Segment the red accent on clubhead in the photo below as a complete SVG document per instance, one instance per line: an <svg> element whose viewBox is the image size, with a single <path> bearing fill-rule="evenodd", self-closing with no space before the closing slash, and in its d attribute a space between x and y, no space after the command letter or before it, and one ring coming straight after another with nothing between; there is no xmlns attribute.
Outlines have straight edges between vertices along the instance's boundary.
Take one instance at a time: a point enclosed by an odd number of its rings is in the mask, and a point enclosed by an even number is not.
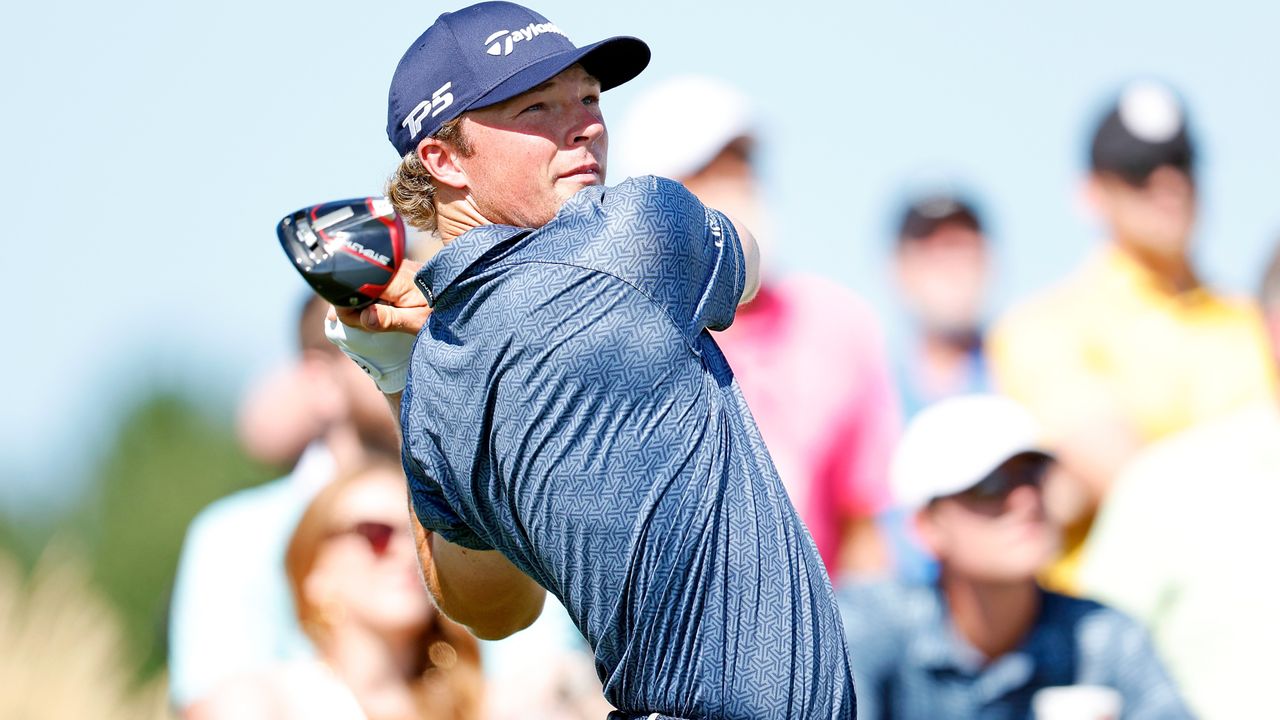
<svg viewBox="0 0 1280 720"><path fill-rule="evenodd" d="M389 283L379 285L371 284L366 284L357 289L358 293L372 299L377 299L386 288Z"/></svg>
<svg viewBox="0 0 1280 720"><path fill-rule="evenodd" d="M398 269L402 262L404 254L406 241L405 236L406 232L401 219L396 213L389 217L376 214L373 204L373 198L366 198L365 203L371 214L390 229L391 233L393 254L392 269Z"/></svg>

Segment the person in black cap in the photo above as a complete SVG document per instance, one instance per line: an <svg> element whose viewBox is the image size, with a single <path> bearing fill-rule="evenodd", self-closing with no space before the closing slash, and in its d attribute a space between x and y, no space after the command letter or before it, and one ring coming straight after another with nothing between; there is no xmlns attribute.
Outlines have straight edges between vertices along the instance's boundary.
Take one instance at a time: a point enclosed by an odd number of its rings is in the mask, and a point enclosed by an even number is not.
<svg viewBox="0 0 1280 720"><path fill-rule="evenodd" d="M1191 233L1196 213L1194 153L1183 108L1170 90L1160 85L1144 83L1129 86L1096 130L1090 148L1092 202L1111 231L1113 241L1174 291L1188 290L1199 286L1189 255Z"/></svg>
<svg viewBox="0 0 1280 720"><path fill-rule="evenodd" d="M1219 416L1269 392L1272 382L1261 319L1255 302L1222 297L1201 284L1189 254L1197 208L1195 148L1183 105L1169 88L1151 81L1128 85L1100 122L1091 141L1087 194L1109 237L1103 248L1065 284L1012 310L994 328L989 338L989 356L996 385L1037 414L1074 482L1048 483L1045 494L1052 512L1067 526L1066 553L1046 578L1052 586L1074 592L1080 548L1090 526L1093 509L1105 498L1114 476L1139 447L1207 419Z"/></svg>
<svg viewBox="0 0 1280 720"><path fill-rule="evenodd" d="M894 363L896 390L907 419L936 402L957 395L986 392L989 386L981 323L990 268L988 242L976 207L962 195L945 187L912 195L898 221L892 257L892 268L900 301L911 321L907 336L896 340ZM908 513L898 506L880 514L879 523L890 542L896 576L918 582L929 582L936 576L937 564L916 539Z"/></svg>
<svg viewBox="0 0 1280 720"><path fill-rule="evenodd" d="M900 394L908 417L934 402L955 395L981 392L987 389L987 370L982 344L982 312L990 271L988 244L980 217L973 204L952 191L923 194L911 200L902 213L895 244L893 263L900 299L914 322L914 335L898 363Z"/></svg>
<svg viewBox="0 0 1280 720"><path fill-rule="evenodd" d="M645 176L605 188L608 139L599 94L637 75L649 60L648 46L633 38L616 38L579 48L542 16L512 3L488 2L443 15L407 50L391 82L387 131L401 161L387 194L412 225L437 231L446 246L424 266L405 262L378 304L328 323L331 337L369 371L400 411L406 467L425 580L442 610L483 637L502 637L530 624L541 606L544 588L557 595L595 652L596 667L618 718L853 718L855 709L852 677L834 594L814 544L790 503L728 365L708 331L726 328L758 284L757 250L751 234L671 180Z"/></svg>

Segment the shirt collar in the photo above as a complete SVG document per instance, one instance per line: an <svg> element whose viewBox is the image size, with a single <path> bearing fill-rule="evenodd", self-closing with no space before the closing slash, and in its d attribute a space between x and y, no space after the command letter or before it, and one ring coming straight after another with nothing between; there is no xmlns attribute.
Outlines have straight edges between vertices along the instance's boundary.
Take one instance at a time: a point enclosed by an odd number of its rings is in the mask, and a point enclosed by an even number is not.
<svg viewBox="0 0 1280 720"><path fill-rule="evenodd" d="M1123 248L1114 243L1109 243L1096 254L1094 266L1104 281L1116 286L1142 295L1155 301L1166 300L1189 306L1201 304L1211 300L1213 296L1202 283L1184 290L1175 290L1152 270L1145 266Z"/></svg>
<svg viewBox="0 0 1280 720"><path fill-rule="evenodd" d="M484 256L503 243L531 232L527 229L504 225L485 225L473 229L456 238L434 255L419 271L415 277L415 282L433 308L443 293Z"/></svg>
<svg viewBox="0 0 1280 720"><path fill-rule="evenodd" d="M915 609L918 614L915 625L917 629L909 641L908 652L919 666L936 669L955 669L975 673L980 670L983 660L982 656L959 637L947 613L946 602L940 587L933 584L923 596L920 605Z"/></svg>
<svg viewBox="0 0 1280 720"><path fill-rule="evenodd" d="M1037 619L1026 639L1015 649L991 662L962 638L950 620L941 586L934 585L925 605L920 608L919 629L909 641L908 652L920 666L937 670L949 670L972 676L988 676L989 689L997 694L1023 685L1031 679L1037 668L1038 660L1046 656L1056 639L1053 634L1060 629L1055 626L1053 597L1041 589L1041 605Z"/></svg>

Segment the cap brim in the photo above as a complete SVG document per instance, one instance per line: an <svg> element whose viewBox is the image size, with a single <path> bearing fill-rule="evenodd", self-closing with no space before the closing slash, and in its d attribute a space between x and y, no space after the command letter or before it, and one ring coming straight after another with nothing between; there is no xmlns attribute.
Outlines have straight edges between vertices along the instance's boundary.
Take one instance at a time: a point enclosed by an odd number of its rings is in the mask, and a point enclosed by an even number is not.
<svg viewBox="0 0 1280 720"><path fill-rule="evenodd" d="M958 223L966 226L978 233L983 233L982 225L975 212L965 204L957 204L953 210L941 215L928 215L914 208L909 209L899 231L899 241L905 241L922 239L931 235L944 225L951 223Z"/></svg>
<svg viewBox="0 0 1280 720"><path fill-rule="evenodd" d="M1185 126L1167 141L1153 142L1139 138L1126 128L1118 111L1113 110L1104 120L1096 132L1090 148L1091 169L1096 173L1113 173L1132 185L1141 185L1159 166L1170 165L1192 176L1195 168L1195 152Z"/></svg>
<svg viewBox="0 0 1280 720"><path fill-rule="evenodd" d="M548 57L520 70L469 105L466 109L478 109L503 102L540 85L576 63L581 63L588 72L600 81L602 92L614 88L638 76L650 62L650 51L647 44L635 37L618 36L569 51Z"/></svg>
<svg viewBox="0 0 1280 720"><path fill-rule="evenodd" d="M919 500L917 504L924 505L934 500L965 492L982 482L986 477L1011 460L1022 456L1035 457L1050 461L1054 461L1054 456L1047 451L1029 446L1021 449L1012 449L1004 453L990 457L982 464L969 469L968 473L957 475L954 481L947 485L936 488L930 496Z"/></svg>

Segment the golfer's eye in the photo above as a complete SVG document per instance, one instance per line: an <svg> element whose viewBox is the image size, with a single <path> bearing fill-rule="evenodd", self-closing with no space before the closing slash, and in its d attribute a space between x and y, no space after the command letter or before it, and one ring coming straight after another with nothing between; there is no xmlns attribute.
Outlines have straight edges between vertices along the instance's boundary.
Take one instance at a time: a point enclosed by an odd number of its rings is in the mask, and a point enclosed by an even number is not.
<svg viewBox="0 0 1280 720"><path fill-rule="evenodd" d="M535 103L526 107L517 114L523 114L527 113L534 112L541 110L545 107L543 103Z"/></svg>
<svg viewBox="0 0 1280 720"><path fill-rule="evenodd" d="M600 101L600 98L598 94L592 94L584 97L582 101L584 105L598 105Z"/></svg>

